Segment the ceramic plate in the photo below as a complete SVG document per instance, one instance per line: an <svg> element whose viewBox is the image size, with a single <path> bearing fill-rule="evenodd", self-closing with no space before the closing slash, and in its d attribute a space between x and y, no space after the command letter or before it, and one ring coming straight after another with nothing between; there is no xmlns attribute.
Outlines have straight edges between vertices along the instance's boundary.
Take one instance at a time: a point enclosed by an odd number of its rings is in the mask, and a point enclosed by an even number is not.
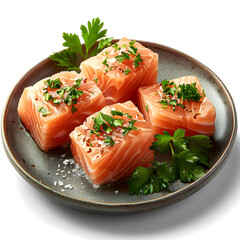
<svg viewBox="0 0 240 240"><path fill-rule="evenodd" d="M172 184L169 190L154 194L133 196L128 194L126 183L120 181L113 184L109 184L105 186L95 187L90 184L83 172L74 165L71 161L72 157L69 145L50 151L47 153L41 151L29 134L22 125L17 112L17 106L21 95L25 87L32 85L40 80L64 69L57 66L47 58L29 71L25 75L17 84L11 93L7 101L3 115L2 122L2 136L5 149L10 161L22 177L33 186L56 201L81 210L108 213L131 213L151 210L171 204L187 197L201 188L211 180L223 166L235 139L237 128L236 112L233 101L228 91L222 82L214 73L201 63L189 56L174 49L158 44L138 41L150 49L159 54L158 83L165 79L172 79L188 75L194 75L199 78L207 96L212 102L216 109L216 131L213 138L213 148L210 152L210 159L211 167L204 176L192 183L186 184L177 181Z"/></svg>

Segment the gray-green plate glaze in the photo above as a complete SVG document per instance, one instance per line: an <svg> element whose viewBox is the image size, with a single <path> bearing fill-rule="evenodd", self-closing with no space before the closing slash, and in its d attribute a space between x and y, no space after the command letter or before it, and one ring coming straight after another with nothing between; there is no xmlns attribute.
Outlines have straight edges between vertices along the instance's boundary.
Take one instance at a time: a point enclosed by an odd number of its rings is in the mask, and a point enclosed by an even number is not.
<svg viewBox="0 0 240 240"><path fill-rule="evenodd" d="M190 184L184 184L177 181L172 184L169 191L165 191L153 194L133 196L129 195L126 184L122 181L96 188L91 185L83 174L81 170L75 168L73 164L64 165L63 161L72 157L69 145L48 152L48 153L41 151L29 134L22 125L17 112L17 107L19 99L25 87L32 85L41 79L63 70L47 58L29 71L17 84L11 93L7 101L3 115L2 122L2 136L5 149L8 156L12 164L23 178L37 189L53 199L72 207L87 211L111 213L130 213L139 212L156 209L176 202L189 196L207 184L217 173L224 165L227 156L234 142L237 131L237 124L236 113L233 101L228 91L222 82L214 73L201 63L189 56L183 53L168 47L154 43L139 41L145 46L151 49L159 55L158 82L167 79L172 79L188 75L194 75L199 78L208 98L212 101L216 109L216 131L213 138L213 148L210 152L210 157L211 167L203 177Z"/></svg>

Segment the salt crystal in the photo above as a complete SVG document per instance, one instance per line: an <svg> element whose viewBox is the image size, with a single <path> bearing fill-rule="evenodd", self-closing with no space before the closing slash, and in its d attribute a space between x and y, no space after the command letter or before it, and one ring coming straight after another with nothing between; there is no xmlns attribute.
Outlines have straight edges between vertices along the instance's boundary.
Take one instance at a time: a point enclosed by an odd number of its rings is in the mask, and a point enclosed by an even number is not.
<svg viewBox="0 0 240 240"><path fill-rule="evenodd" d="M70 165L74 164L75 163L73 159L69 159L70 163Z"/></svg>
<svg viewBox="0 0 240 240"><path fill-rule="evenodd" d="M54 181L54 186L58 185L57 184L57 181Z"/></svg>
<svg viewBox="0 0 240 240"><path fill-rule="evenodd" d="M65 153L61 155L61 157L65 157L67 155Z"/></svg>
<svg viewBox="0 0 240 240"><path fill-rule="evenodd" d="M66 165L71 162L70 161L69 159L65 159L63 162L64 165Z"/></svg>
<svg viewBox="0 0 240 240"><path fill-rule="evenodd" d="M63 186L64 185L62 181L58 180L58 182L59 186Z"/></svg>
<svg viewBox="0 0 240 240"><path fill-rule="evenodd" d="M118 194L119 191L117 190L116 189L115 194Z"/></svg>

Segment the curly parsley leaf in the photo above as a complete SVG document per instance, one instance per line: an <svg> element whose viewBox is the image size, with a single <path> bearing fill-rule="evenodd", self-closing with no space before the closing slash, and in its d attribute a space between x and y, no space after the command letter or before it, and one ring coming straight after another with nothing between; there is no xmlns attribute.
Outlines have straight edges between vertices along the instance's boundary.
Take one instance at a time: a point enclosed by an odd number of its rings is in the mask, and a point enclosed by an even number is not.
<svg viewBox="0 0 240 240"><path fill-rule="evenodd" d="M122 63L123 61L127 59L128 61L130 58L130 57L128 53L122 51L121 54L122 55L118 55L114 58L119 62Z"/></svg>
<svg viewBox="0 0 240 240"><path fill-rule="evenodd" d="M81 55L86 60L89 56L93 56L100 52L101 50L110 44L113 38L106 38L107 29L102 29L104 24L98 17L91 20L93 21L88 21L87 26L81 25L80 29L82 37L85 43L85 47L83 49L80 38L77 34L69 34L64 32L62 36L65 41L63 44L63 46L68 48L59 52L53 53L55 54L50 55L50 59L58 63L57 65L65 67L69 70L73 70L80 71L77 62L77 54ZM94 44L99 41L97 47L93 48Z"/></svg>
<svg viewBox="0 0 240 240"><path fill-rule="evenodd" d="M211 148L212 148L212 146L211 142L207 136L203 135L194 135L196 136L189 137L185 137L186 141L188 142L188 146L191 151L196 155L201 163L206 166L209 167L209 159L207 154L207 150Z"/></svg>
<svg viewBox="0 0 240 240"><path fill-rule="evenodd" d="M65 41L62 45L69 48L70 49L74 52L81 55L81 56L85 56L84 55L81 43L78 35L74 34L69 34L64 32L62 36Z"/></svg>
<svg viewBox="0 0 240 240"><path fill-rule="evenodd" d="M204 175L204 167L201 166L197 164L198 158L198 157L189 150L184 150L178 154L174 154L172 157L171 161L171 165L173 169L174 174L183 182L191 182L196 180L202 176Z"/></svg>
<svg viewBox="0 0 240 240"><path fill-rule="evenodd" d="M168 167L166 163L152 163L152 166L148 168L142 167L141 166L137 167L133 173L130 177L127 182L129 190L129 194L134 195L132 194L137 194L137 195L141 193L146 194L158 192L163 189L167 189L169 188L169 184L175 180L175 177L170 167Z"/></svg>
<svg viewBox="0 0 240 240"><path fill-rule="evenodd" d="M151 147L149 148L152 150L158 150L160 154L168 154L170 151L170 147L169 142L170 142L172 138L168 132L164 131L163 133L164 133L163 135L159 134L155 135L155 137L157 140L153 142Z"/></svg>
<svg viewBox="0 0 240 240"><path fill-rule="evenodd" d="M71 70L80 71L80 68L78 67L76 59L77 59L76 54L73 50L69 49L65 49L59 52L56 52L51 55L50 54L50 59L56 62L56 65L60 66L65 67L68 69L66 70Z"/></svg>

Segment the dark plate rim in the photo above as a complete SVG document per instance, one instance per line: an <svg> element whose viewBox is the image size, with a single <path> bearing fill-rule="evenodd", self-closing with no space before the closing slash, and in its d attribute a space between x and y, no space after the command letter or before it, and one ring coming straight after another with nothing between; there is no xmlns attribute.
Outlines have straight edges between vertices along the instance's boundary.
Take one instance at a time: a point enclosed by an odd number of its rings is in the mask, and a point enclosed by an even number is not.
<svg viewBox="0 0 240 240"><path fill-rule="evenodd" d="M68 200L66 201L72 200L72 205L76 207L78 203L90 205L96 205L112 207L130 206L132 207L142 205L150 204L156 202L162 202L164 206L169 202L182 199L198 190L207 183L211 180L211 177L215 176L217 172L221 169L223 165L226 161L225 160L233 145L237 134L237 117L235 105L231 95L223 83L215 73L203 64L194 58L180 51L170 47L160 44L152 42L147 41L135 40L148 47L154 47L162 49L173 53L181 56L193 62L205 71L212 76L215 81L224 92L227 97L231 110L233 122L232 121L233 127L231 130L231 135L228 143L222 154L213 166L200 178L194 182L190 183L186 186L178 190L160 197L153 198L149 200L147 200L136 202L116 203L95 201L83 199L66 194L58 191L50 187L39 181L33 176L26 171L21 165L15 157L10 148L8 142L6 135L6 119L8 111L8 107L14 91L24 80L27 76L40 67L46 63L52 61L48 58L44 59L33 67L16 83L8 97L3 111L1 122L1 130L3 143L5 151L10 161L15 168L22 177L29 181L29 183L37 187L42 191L48 194L54 193L59 199L57 199L61 201ZM114 42L118 41L120 39L114 39Z"/></svg>

